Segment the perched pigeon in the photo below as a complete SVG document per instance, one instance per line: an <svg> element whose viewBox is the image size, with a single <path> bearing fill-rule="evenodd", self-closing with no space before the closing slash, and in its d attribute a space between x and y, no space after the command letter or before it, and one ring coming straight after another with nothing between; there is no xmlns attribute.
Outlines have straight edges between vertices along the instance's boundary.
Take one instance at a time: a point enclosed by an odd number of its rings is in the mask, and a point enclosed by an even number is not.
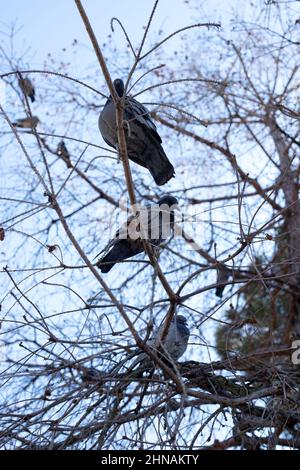
<svg viewBox="0 0 300 470"><path fill-rule="evenodd" d="M161 324L160 327L153 332L153 336L146 343L154 352L159 352L159 356L163 359L176 361L183 355L186 350L188 343L190 332L187 325L187 321L185 317L181 315L175 315L170 323L168 331L163 340L161 342L161 338L164 328L164 323ZM150 368L153 364L149 355L143 352L141 352L130 367L132 369L139 365L144 368Z"/></svg>
<svg viewBox="0 0 300 470"><path fill-rule="evenodd" d="M181 315L175 315L172 320L166 332L164 334L164 323L161 324L160 327L155 329L151 337L146 343L161 359L169 362L178 360L183 355L187 348L190 332L187 325L187 321L185 317ZM127 370L133 371L139 364L140 368L148 369L153 367L153 362L149 355L137 348L133 352L127 355L123 360L118 362L109 372L109 374L115 374L120 371L122 367L126 366ZM106 374L102 371L97 369L93 368L86 369L82 375L82 379L88 382L101 381ZM127 366L126 364L134 358L134 360ZM162 339L163 332L165 337Z"/></svg>
<svg viewBox="0 0 300 470"><path fill-rule="evenodd" d="M132 257L144 251L142 239L147 239L153 246L158 246L164 242L172 233L174 224L174 210L178 209L178 202L176 198L172 196L164 196L158 202L158 204L147 206L141 209L137 215L129 217L125 224L118 230L114 238L109 243L105 250L106 254L97 262L97 266L101 269L102 273L106 273L110 271L114 264L118 262Z"/></svg>
<svg viewBox="0 0 300 470"><path fill-rule="evenodd" d="M18 127L28 129L32 129L36 128L36 127L39 122L39 118L37 116L33 116L31 117L21 118L16 120L13 124L14 127Z"/></svg>
<svg viewBox="0 0 300 470"><path fill-rule="evenodd" d="M230 276L230 271L225 267L221 265L217 268L217 284L219 284L216 289L215 294L217 297L222 298L223 292L226 286L226 284Z"/></svg>
<svg viewBox="0 0 300 470"><path fill-rule="evenodd" d="M132 161L148 169L153 177L157 185L163 185L169 181L174 175L174 168L168 159L161 145L162 141L158 133L155 125L149 115L149 111L140 103L131 97L126 96L124 110L124 119L127 123L125 128L128 156ZM99 129L104 140L109 145L117 150L118 144L115 108L114 103L111 97L109 97L99 117ZM117 95L122 98L124 92L124 82L120 79L115 79L114 84Z"/></svg>
<svg viewBox="0 0 300 470"><path fill-rule="evenodd" d="M57 150L57 154L63 159L66 164L68 168L72 168L71 160L70 159L70 155L66 146L63 140L62 140L58 143Z"/></svg>
<svg viewBox="0 0 300 470"><path fill-rule="evenodd" d="M20 78L18 81L20 87L23 93L30 98L33 103L35 100L35 90L33 85L30 79L26 77L24 78Z"/></svg>

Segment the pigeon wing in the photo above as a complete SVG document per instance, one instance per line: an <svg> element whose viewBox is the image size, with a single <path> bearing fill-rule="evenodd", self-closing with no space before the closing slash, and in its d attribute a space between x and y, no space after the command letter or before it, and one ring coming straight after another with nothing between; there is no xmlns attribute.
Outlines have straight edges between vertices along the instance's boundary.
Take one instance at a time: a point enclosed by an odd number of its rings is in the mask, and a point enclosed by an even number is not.
<svg viewBox="0 0 300 470"><path fill-rule="evenodd" d="M150 116L149 110L143 105L131 97L126 97L125 104L125 118L129 123L133 121L133 122L137 123L142 126L143 130L149 133L154 140L161 144L162 140L157 131L156 126Z"/></svg>

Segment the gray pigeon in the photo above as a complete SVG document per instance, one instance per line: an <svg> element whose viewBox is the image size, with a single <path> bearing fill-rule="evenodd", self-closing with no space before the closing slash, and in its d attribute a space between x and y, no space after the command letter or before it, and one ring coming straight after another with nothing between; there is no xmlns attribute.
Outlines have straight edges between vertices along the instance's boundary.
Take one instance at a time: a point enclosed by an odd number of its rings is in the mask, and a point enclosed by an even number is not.
<svg viewBox="0 0 300 470"><path fill-rule="evenodd" d="M187 348L190 332L188 327L186 318L181 315L175 315L170 323L168 331L163 340L161 342L161 338L164 328L164 322L153 332L153 336L146 343L153 351L159 353L159 357L168 361L172 360L176 361L183 355ZM153 362L148 354L141 352L129 368L132 369L139 365L140 367L147 368L153 367Z"/></svg>
<svg viewBox="0 0 300 470"><path fill-rule="evenodd" d="M20 87L23 93L30 98L33 103L35 100L35 90L33 85L31 81L28 77L24 77L26 78L20 78L18 81Z"/></svg>
<svg viewBox="0 0 300 470"><path fill-rule="evenodd" d="M168 159L161 145L162 141L153 122L150 117L149 112L143 105L130 96L125 96L124 119L128 124L125 128L128 156L132 161L148 169L153 177L157 185L163 185L169 181L174 175L174 168ZM99 129L104 140L108 145L116 149L118 146L115 105L110 95L99 117ZM121 98L124 94L124 83L120 78L113 81L117 95Z"/></svg>
<svg viewBox="0 0 300 470"><path fill-rule="evenodd" d="M39 122L39 118L37 116L33 116L31 117L21 118L16 120L12 125L15 127L25 128L26 129L35 129L36 127Z"/></svg>
<svg viewBox="0 0 300 470"><path fill-rule="evenodd" d="M114 238L110 241L105 250L106 254L98 260L97 265L103 274L109 272L115 263L132 257L144 251L142 239L147 239L152 245L157 246L161 245L172 233L174 225L174 210L178 209L178 202L176 198L172 196L164 196L154 205L150 205L143 208L134 216L129 217L125 224L118 230Z"/></svg>
<svg viewBox="0 0 300 470"><path fill-rule="evenodd" d="M186 318L181 315L175 315L172 320L166 333L162 341L162 335L164 331L164 323L161 324L160 327L155 329L151 338L146 343L161 359L167 362L177 361L183 355L187 348L190 332L188 327ZM150 356L138 348L115 366L107 373L112 374L116 374L129 361L134 358L134 361L126 369L132 371L139 365L139 368L148 369L153 368L154 364ZM102 371L93 367L85 369L82 375L82 380L86 382L101 382L106 374Z"/></svg>

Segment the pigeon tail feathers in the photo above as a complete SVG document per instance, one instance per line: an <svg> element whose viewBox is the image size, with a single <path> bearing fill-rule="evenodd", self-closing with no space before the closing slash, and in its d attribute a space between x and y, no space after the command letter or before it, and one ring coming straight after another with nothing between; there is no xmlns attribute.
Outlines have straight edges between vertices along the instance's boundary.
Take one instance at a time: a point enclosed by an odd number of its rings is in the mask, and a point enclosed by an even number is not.
<svg viewBox="0 0 300 470"><path fill-rule="evenodd" d="M135 255L143 251L142 249L135 248L126 240L119 240L108 253L97 262L97 267L99 267L102 273L106 273L110 271L116 263L122 261Z"/></svg>
<svg viewBox="0 0 300 470"><path fill-rule="evenodd" d="M158 148L149 147L149 158L145 153L145 161L150 172L157 185L161 186L165 184L175 175L175 171L173 166L168 159L162 147Z"/></svg>

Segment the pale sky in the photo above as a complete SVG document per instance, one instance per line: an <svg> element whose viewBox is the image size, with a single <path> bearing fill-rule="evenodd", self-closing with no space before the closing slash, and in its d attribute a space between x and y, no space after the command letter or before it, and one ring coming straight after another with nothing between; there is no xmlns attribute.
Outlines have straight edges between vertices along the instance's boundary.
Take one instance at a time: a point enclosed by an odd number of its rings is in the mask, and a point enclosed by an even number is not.
<svg viewBox="0 0 300 470"><path fill-rule="evenodd" d="M62 54L62 48L69 48L75 38L82 44L89 45L86 31L73 0L0 0L0 8L1 14L0 31L6 35L14 23L20 30L15 44L18 55L22 56L22 52L30 47L32 51L31 67L41 66L48 52L57 59L61 57L65 58L67 54ZM167 34L195 22L220 21L225 29L229 28L231 6L238 6L242 15L249 2L241 2L237 0L160 0L152 25L151 31L154 35L160 28ZM123 23L134 43L137 44L143 33L143 27L146 23L154 4L154 0L82 0L88 14L100 44L106 41L107 37L111 32L110 27L110 19L117 16ZM197 6L197 10L192 10L190 6ZM86 61L85 53L80 60Z"/></svg>

